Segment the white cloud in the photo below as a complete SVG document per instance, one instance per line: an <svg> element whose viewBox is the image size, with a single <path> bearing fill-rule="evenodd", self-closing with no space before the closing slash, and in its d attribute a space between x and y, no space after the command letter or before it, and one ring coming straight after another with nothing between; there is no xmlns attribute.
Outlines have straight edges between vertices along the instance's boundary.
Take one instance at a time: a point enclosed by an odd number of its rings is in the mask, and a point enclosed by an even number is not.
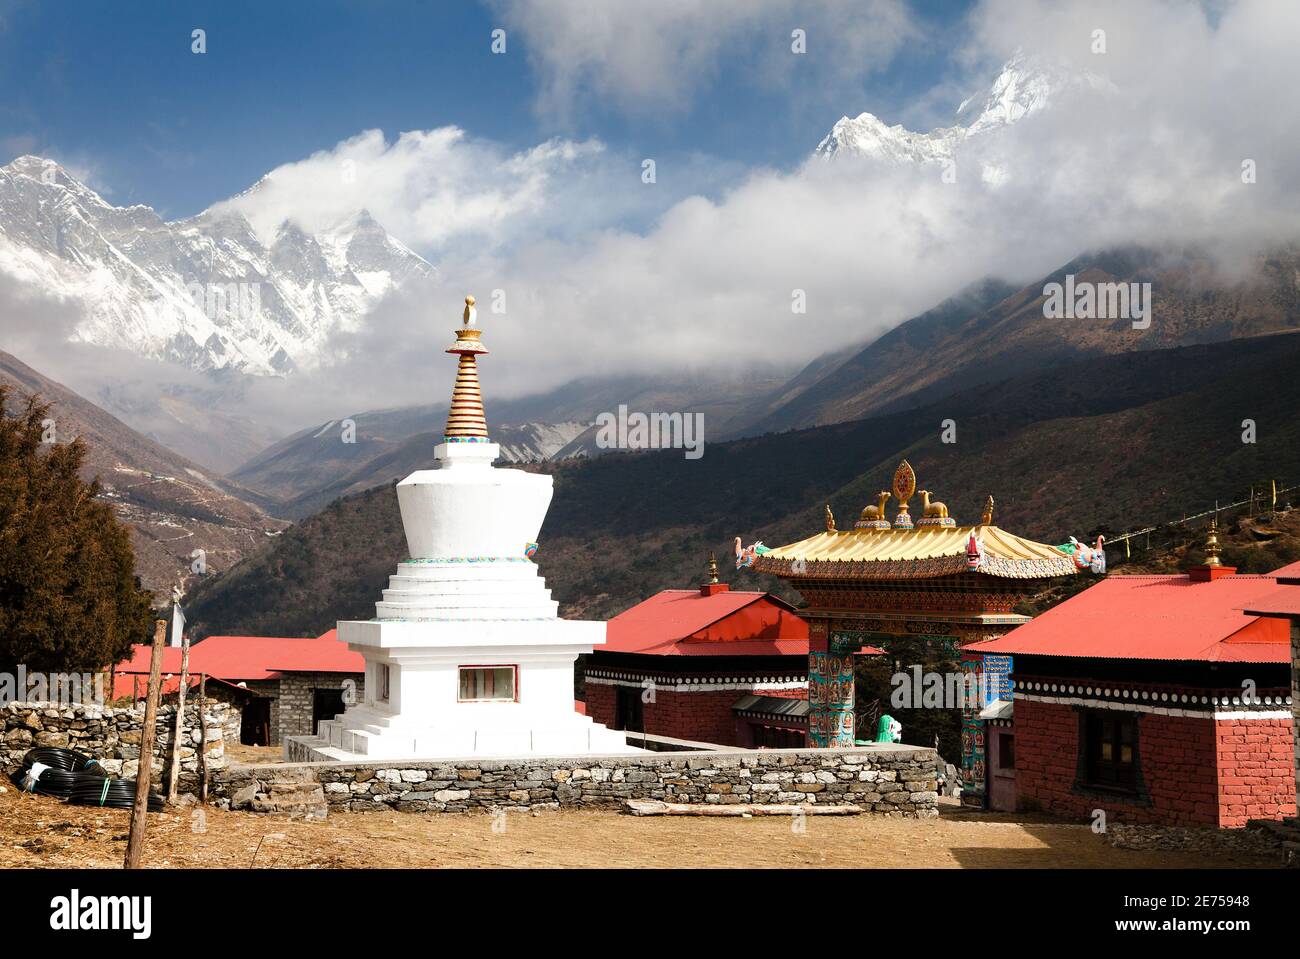
<svg viewBox="0 0 1300 959"><path fill-rule="evenodd" d="M853 4L828 0L657 0L651 4L623 0L489 0L507 30L507 52L524 50L541 83L537 106L542 114L568 122L579 107L594 106L642 115L664 116L689 109L693 93L718 77L723 67L737 73L737 81L787 88L800 84L848 83L885 66L904 43L919 37L903 0L862 0ZM792 51L792 31L804 30L808 52L797 57Z"/></svg>
<svg viewBox="0 0 1300 959"><path fill-rule="evenodd" d="M551 183L560 171L574 172L604 149L598 141L577 142L555 139L514 155L492 143L471 139L457 127L442 128L402 133L394 142L387 142L380 130L368 130L303 160L278 167L247 192L214 206L214 211L233 209L245 214L263 240L269 240L281 223L289 219L308 232L319 232L365 207L391 231L408 243L436 251L455 239L472 237L476 243L492 246L502 243L544 211L558 190Z"/></svg>

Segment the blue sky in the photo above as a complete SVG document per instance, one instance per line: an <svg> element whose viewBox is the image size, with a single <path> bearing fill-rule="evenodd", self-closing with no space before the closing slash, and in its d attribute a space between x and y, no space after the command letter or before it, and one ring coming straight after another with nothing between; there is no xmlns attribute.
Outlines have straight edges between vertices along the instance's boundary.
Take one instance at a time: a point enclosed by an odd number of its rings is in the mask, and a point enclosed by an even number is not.
<svg viewBox="0 0 1300 959"><path fill-rule="evenodd" d="M819 37L810 38L809 82L769 83L754 80L764 54L740 50L720 59L710 82L691 89L690 104L664 112L632 110L595 90L562 116L538 107L540 68L524 29L514 29L514 3L288 1L284 2L116 3L83 1L57 5L26 0L0 0L0 164L25 151L53 156L90 176L114 203L147 203L169 218L190 215L247 187L264 173L368 129L380 128L390 140L401 132L453 124L511 150L526 149L550 137L595 138L629 154L667 156L700 153L744 166L790 167L802 160L840 115L869 109L889 121L924 126L944 120L949 100L926 104L924 94L952 75L952 46L960 41L968 0L936 0L908 5L919 30L903 47L866 72L825 83L815 77ZM493 55L488 47L493 27L507 25L507 55ZM191 53L191 30L206 29L207 53ZM743 35L736 44L755 47L758 39Z"/></svg>

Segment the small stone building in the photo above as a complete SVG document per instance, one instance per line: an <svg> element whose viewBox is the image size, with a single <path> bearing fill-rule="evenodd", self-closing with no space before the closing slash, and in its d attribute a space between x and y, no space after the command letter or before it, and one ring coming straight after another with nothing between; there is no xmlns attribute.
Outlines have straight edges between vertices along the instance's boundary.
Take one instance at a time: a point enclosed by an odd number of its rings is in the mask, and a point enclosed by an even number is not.
<svg viewBox="0 0 1300 959"><path fill-rule="evenodd" d="M1006 739L995 752L1006 760L1003 772L1014 779L1014 806L1022 811L1041 810L1079 819L1095 818L1100 809L1109 821L1240 828L1252 819L1279 819L1296 814L1291 640L1286 620L1251 613L1256 600L1276 591L1278 575L1237 575L1211 552L1211 561L1182 575L1111 576L1005 636L970 646L970 652L1013 656L1013 701L988 734Z"/></svg>
<svg viewBox="0 0 1300 959"><path fill-rule="evenodd" d="M211 636L192 644L188 671L193 675L204 674L240 687L254 694L242 705L241 742L246 745L281 745L285 736L314 734L319 720L333 718L364 695L364 659L337 639L335 629L315 638ZM115 668L114 695L143 695L147 688L151 646L135 646L132 657ZM177 682L182 650L169 646L163 650L164 691Z"/></svg>

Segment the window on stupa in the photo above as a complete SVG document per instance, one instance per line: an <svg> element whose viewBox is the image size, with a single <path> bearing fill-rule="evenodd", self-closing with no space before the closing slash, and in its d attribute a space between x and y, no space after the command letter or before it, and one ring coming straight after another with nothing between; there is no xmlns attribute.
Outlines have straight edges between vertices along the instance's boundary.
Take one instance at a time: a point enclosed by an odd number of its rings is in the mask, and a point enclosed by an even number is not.
<svg viewBox="0 0 1300 959"><path fill-rule="evenodd" d="M517 666L467 666L459 668L459 701L515 701L517 697Z"/></svg>
<svg viewBox="0 0 1300 959"><path fill-rule="evenodd" d="M387 702L390 698L390 669L389 665L380 663L377 667L377 698L381 701Z"/></svg>

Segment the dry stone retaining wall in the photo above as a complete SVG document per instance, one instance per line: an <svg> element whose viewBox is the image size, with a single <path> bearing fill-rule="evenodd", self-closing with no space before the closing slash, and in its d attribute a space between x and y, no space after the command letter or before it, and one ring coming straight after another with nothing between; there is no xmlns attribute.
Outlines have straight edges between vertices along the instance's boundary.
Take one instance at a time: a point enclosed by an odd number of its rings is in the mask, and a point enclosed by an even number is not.
<svg viewBox="0 0 1300 959"><path fill-rule="evenodd" d="M0 770L7 774L19 768L26 752L33 747L52 746L71 748L99 760L111 775L132 778L138 771L144 704L119 708L79 704L65 705L49 702L10 703L0 708ZM219 700L206 703L207 739L205 760L210 774L225 767L225 741L238 742L241 717L239 709ZM192 791L197 780L198 750L201 739L198 709L192 700L187 702L178 787L183 791ZM169 757L174 727L175 705L159 705L153 767L156 776L162 772L164 756Z"/></svg>
<svg viewBox="0 0 1300 959"><path fill-rule="evenodd" d="M896 816L936 817L938 755L933 749L892 745L838 750L737 750L602 757L477 760L337 762L228 767L213 777L212 799L226 808L320 816L328 809L355 811L393 809L417 813L488 809L620 806L626 799L657 799L671 802L725 804L856 804L873 813Z"/></svg>

